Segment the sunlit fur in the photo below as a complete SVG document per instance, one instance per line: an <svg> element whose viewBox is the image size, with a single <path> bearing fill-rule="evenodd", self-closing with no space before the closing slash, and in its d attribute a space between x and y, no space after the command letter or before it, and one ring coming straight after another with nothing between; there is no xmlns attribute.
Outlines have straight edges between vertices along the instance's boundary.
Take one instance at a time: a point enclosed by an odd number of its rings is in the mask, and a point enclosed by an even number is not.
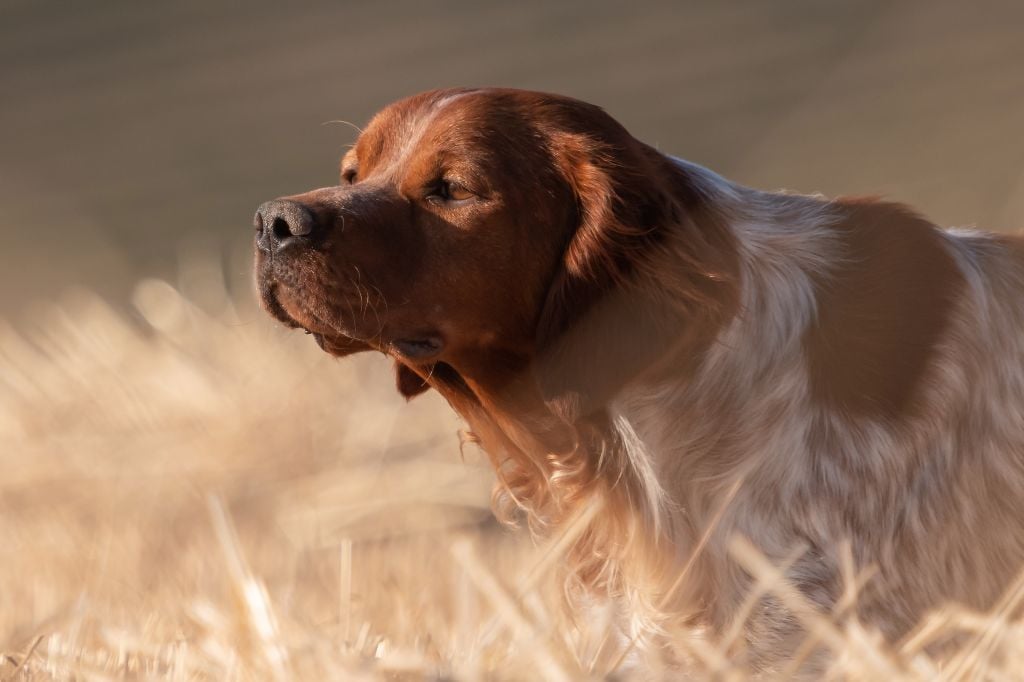
<svg viewBox="0 0 1024 682"><path fill-rule="evenodd" d="M919 413L910 417L856 416L815 403L808 391L804 336L817 317L815 280L827 280L835 262L845 257L834 234L835 206L822 198L759 192L734 185L696 166L681 164L727 219L739 249L740 309L694 368L693 358L668 355L658 360L658 371L622 390L610 404L611 430L571 453L537 452L536 467L543 479L513 460L496 461L503 483L495 493L498 509L525 511L535 525L548 531L571 516L574 505L594 496L603 502L604 512L576 548L577 579L624 599L627 633L653 643L675 622L706 622L717 632L728 628L751 582L729 555L728 542L734 534L744 535L777 564L796 553L787 575L811 602L828 611L841 593L838 548L850 541L857 567L877 566L878 575L861 590L858 615L895 640L928 610L952 599L982 608L990 606L1024 562L1024 536L1019 523L1024 495L1024 310L1024 271L1018 253L1003 239L969 231L934 233L955 259L968 285L958 297L923 381ZM790 654L804 636L795 619L771 599L764 599L746 625L748 654L754 666L769 666ZM672 296L673 251L670 245L638 271L639 288ZM712 535L682 585L675 578L705 531ZM820 419L832 434L828 452L808 444ZM713 529L708 526L728 503Z"/></svg>
<svg viewBox="0 0 1024 682"><path fill-rule="evenodd" d="M1020 247L1005 239L968 231L934 232L953 257L965 281L923 377L917 410L912 416L857 416L817 403L809 393L803 337L818 316L815 281L824 280L844 254L834 235L835 206L819 198L763 193L735 186L688 163L685 168L718 202L736 236L740 255L741 309L696 367L674 375L671 360L660 365L663 371L623 390L611 405L629 466L651 530L665 529L659 550L674 553L678 567L686 558L733 486L739 486L686 584L666 601L647 599L653 624L681 613L726 629L749 586L749 579L730 558L727 545L732 534L743 534L776 563L798 550L788 576L813 603L830 610L840 593L838 550L848 540L858 566L876 565L879 573L860 594L859 615L891 638L899 637L929 609L951 600L989 608L1024 563L1024 534L1020 522L1024 498L1024 270ZM791 616L767 599L747 624L751 660L766 665L790 652L802 636ZM664 596L671 571L648 582L645 593ZM828 449L815 447L815 428L829 430ZM672 272L669 263L653 261L653 271ZM623 552L625 563L639 556L630 549ZM692 365L690 358L676 358L679 367Z"/></svg>
<svg viewBox="0 0 1024 682"><path fill-rule="evenodd" d="M794 616L770 596L741 611L751 580L729 554L730 539L741 534L776 564L807 600L827 612L841 594L840 548L849 546L856 568L877 567L876 577L861 588L855 614L891 640L900 637L928 610L951 600L989 607L1024 561L1024 248L1015 240L966 231L942 231L902 206L869 199L838 199L752 190L641 144L598 108L559 96L489 89L429 93L398 103L376 118L375 140L394 140L401 154L366 186L327 188L290 199L318 207L343 206L357 234L363 208L409 216L410 205L388 188L434 162L421 140L444 112L442 133L495 120L528 123L529 137L471 137L490 160L535 158L533 173L502 178L499 163L484 172L505 197L528 197L487 224L463 224L490 253L511 249L509 228L539 214L553 222L529 233L537 257L560 252L547 281L478 279L493 290L453 290L450 259L429 263L426 283L402 296L436 295L480 316L447 327L460 346L426 363L396 353L382 331L359 342L396 356L400 390L409 398L430 387L440 392L471 427L465 438L483 446L498 473L493 506L502 519L524 518L537 535L556 535L593 504L600 510L574 544L568 584L619 603L626 635L649 645L670 643L676 625L698 623L717 636L743 625L745 654L755 668L769 668L793 652L804 636ZM277 316L303 327L302 310L316 304L318 332L336 335L326 348L348 353L345 310L352 306L308 285L289 285L290 270L260 283L264 292L282 286ZM505 320L484 297L546 289L540 309L521 309L528 296L501 299L513 309ZM403 324L441 324L428 299L418 317L406 310ZM362 256L344 247L336 257L348 268ZM471 253L456 252L465 268L477 268ZM510 320L534 320L533 328L503 326Z"/></svg>

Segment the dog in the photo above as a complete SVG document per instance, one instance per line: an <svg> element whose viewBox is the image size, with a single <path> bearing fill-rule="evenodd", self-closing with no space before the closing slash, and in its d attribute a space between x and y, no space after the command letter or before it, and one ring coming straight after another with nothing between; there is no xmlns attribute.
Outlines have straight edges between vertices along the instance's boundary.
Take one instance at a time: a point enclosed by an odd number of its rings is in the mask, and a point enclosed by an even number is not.
<svg viewBox="0 0 1024 682"><path fill-rule="evenodd" d="M465 420L497 471L494 508L502 518L524 518L536 533L552 533L592 502L600 509L574 546L571 575L591 592L624 603L633 635L664 630L672 622L700 623L721 634L742 616L754 666L769 667L803 636L794 615L770 598L741 613L753 577L730 554L731 537L743 536L783 571L805 600L825 611L834 608L843 590L841 547L857 565L878 571L861 589L855 613L892 641L904 635L929 610L949 601L989 608L1024 563L1024 246L1010 236L938 228L904 206L871 198L828 198L753 190L643 144L599 107L558 95L490 88L435 90L401 100L377 113L342 160L340 184L264 203L255 215L256 276L263 307L278 320L311 333L323 350L338 357L373 349L394 358L397 388L407 399L434 388Z"/></svg>

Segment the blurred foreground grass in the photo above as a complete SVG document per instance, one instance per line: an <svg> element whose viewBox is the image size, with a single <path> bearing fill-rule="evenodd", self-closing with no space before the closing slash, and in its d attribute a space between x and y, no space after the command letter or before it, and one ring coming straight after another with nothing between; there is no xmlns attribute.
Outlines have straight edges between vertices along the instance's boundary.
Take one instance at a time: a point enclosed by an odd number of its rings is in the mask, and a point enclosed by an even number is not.
<svg viewBox="0 0 1024 682"><path fill-rule="evenodd" d="M0 328L0 679L333 680L360 679L600 679L623 654L625 638L613 632L604 608L574 615L565 611L557 571L567 538L536 548L522 536L496 527L487 508L492 475L484 458L469 446L460 458L455 417L434 393L406 405L396 394L389 365L379 357L328 358L304 335L275 327L243 296L229 296L215 265L190 265L181 287L150 279L136 287L133 310L118 311L87 291L73 291L17 326ZM1024 585L1014 585L993 614L972 614L953 607L933 615L911 638L890 647L851 619L811 613L793 601L816 641L837 653L834 677L856 679L1024 679L1024 624L1015 619ZM697 631L674 633L694 678L745 679L739 643L703 644ZM772 584L772 570L750 555L748 568L762 579L761 588L786 595L785 587ZM676 679L682 672L660 673L656 654L639 661L640 677ZM959 643L936 658L924 654L927 643L959 634Z"/></svg>

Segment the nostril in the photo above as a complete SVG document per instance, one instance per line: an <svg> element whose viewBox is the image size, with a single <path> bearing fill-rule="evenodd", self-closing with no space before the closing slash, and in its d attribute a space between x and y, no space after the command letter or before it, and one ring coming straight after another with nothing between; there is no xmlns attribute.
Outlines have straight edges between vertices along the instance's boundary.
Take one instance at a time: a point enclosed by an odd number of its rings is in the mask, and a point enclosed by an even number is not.
<svg viewBox="0 0 1024 682"><path fill-rule="evenodd" d="M298 246L309 243L306 238L312 237L316 229L316 220L311 210L299 202L285 199L266 202L259 209L254 219L257 247L267 253L275 252L290 246Z"/></svg>
<svg viewBox="0 0 1024 682"><path fill-rule="evenodd" d="M307 208L296 204L294 213L288 215L288 219L286 228L291 236L309 236L313 231L315 218Z"/></svg>
<svg viewBox="0 0 1024 682"><path fill-rule="evenodd" d="M277 217L272 221L271 230L275 239L279 242L283 241L292 235L292 231L287 220L283 217Z"/></svg>

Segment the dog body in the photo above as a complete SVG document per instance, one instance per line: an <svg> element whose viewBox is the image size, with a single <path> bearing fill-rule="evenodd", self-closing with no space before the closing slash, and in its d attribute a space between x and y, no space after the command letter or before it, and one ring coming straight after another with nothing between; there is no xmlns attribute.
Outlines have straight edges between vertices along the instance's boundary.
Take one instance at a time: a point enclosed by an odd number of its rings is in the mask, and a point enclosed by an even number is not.
<svg viewBox="0 0 1024 682"><path fill-rule="evenodd" d="M312 331L323 348L337 356L374 348L395 358L398 389L408 397L436 388L465 419L499 473L494 506L504 516L522 515L537 532L551 532L595 500L601 510L576 544L572 573L592 590L622 599L638 633L663 631L678 621L702 621L721 633L743 619L756 663L791 652L799 632L791 614L770 598L742 608L752 579L729 555L730 538L739 533L755 544L813 604L831 610L843 591L841 547L849 547L855 567L876 566L878 575L861 589L857 614L893 639L905 633L926 610L950 600L990 607L1024 561L1024 248L1012 238L936 228L903 207L872 200L836 200L751 190L641 144L599 109L567 98L512 90L485 89L428 92L390 106L373 120L342 164L342 184L265 204L257 214L257 276L264 305L278 320Z"/></svg>
<svg viewBox="0 0 1024 682"><path fill-rule="evenodd" d="M1024 274L1021 246L1006 238L971 232L937 230L898 206L767 194L736 187L698 168L686 167L724 207L732 204L730 226L740 252L741 298L739 310L696 366L684 355L626 389L610 404L623 441L637 450L631 460L649 463L650 514L661 513L680 561L710 524L734 485L741 481L703 554L687 603L705 603L704 616L720 630L729 626L750 582L727 552L729 538L737 533L752 540L777 566L790 559L789 579L813 602L830 610L841 596L840 548L848 541L857 567L875 565L879 574L860 590L858 614L894 640L916 623L926 610L951 600L986 609L997 599L1024 563L1024 536L1020 521L1024 500ZM794 631L788 616L765 602L760 622L751 620L764 652L792 649L778 639ZM674 376L671 366L689 368Z"/></svg>

